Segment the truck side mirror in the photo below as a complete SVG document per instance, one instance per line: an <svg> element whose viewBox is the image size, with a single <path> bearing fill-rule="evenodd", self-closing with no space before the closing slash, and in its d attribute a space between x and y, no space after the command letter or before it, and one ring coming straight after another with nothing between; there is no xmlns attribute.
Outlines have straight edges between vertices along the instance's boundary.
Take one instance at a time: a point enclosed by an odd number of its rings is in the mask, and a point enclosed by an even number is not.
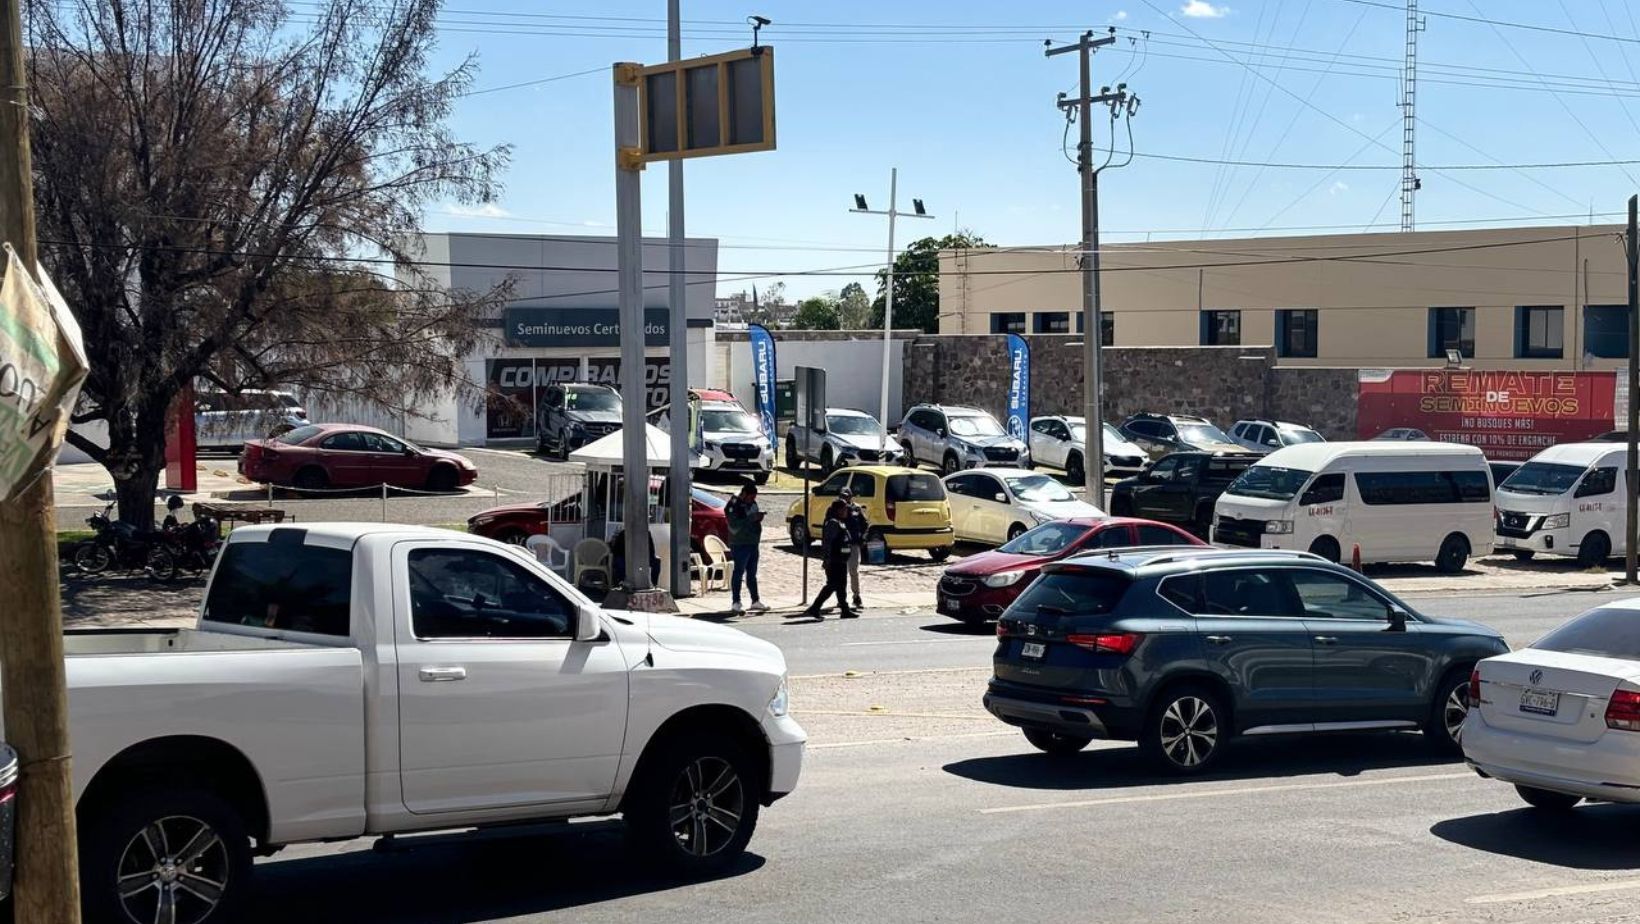
<svg viewBox="0 0 1640 924"><path fill-rule="evenodd" d="M576 616L574 637L576 642L597 642L603 634L601 623L596 610L589 608L584 608L577 611Z"/></svg>

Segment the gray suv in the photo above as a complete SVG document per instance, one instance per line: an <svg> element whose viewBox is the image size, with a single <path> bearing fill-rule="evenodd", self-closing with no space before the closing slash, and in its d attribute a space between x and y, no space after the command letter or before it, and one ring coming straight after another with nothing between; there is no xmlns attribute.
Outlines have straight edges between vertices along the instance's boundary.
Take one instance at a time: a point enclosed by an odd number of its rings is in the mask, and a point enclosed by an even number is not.
<svg viewBox="0 0 1640 924"><path fill-rule="evenodd" d="M906 414L896 434L912 465L935 464L947 475L964 469L987 466L1030 467L1029 447L1021 440L1009 434L992 415L982 410L966 407L923 404L911 408Z"/></svg>
<svg viewBox="0 0 1640 924"><path fill-rule="evenodd" d="M1216 764L1226 741L1235 736L1370 730L1420 730L1445 752L1457 753L1471 669L1478 660L1508 651L1500 634L1479 624L1423 616L1367 579L1305 552L1165 548L1116 551L1053 563L1000 617L994 671L983 705L998 719L1021 728L1030 744L1052 755L1072 754L1096 738L1134 740L1165 771L1196 774Z"/></svg>
<svg viewBox="0 0 1640 924"><path fill-rule="evenodd" d="M543 389L537 415L537 451L543 454L554 452L565 457L574 450L620 429L622 425L622 407L620 394L610 386L581 383L555 384Z"/></svg>

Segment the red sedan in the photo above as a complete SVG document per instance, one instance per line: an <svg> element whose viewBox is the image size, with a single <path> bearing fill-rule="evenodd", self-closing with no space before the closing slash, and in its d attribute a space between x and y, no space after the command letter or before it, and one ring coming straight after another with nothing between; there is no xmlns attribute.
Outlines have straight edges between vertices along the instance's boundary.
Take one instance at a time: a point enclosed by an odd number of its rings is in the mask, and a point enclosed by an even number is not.
<svg viewBox="0 0 1640 924"><path fill-rule="evenodd" d="M1186 531L1165 523L1126 517L1082 518L1053 521L1037 526L999 548L964 558L945 569L937 588L937 611L951 618L977 624L996 618L1032 583L1043 564L1082 553L1123 547L1175 545L1202 546L1206 544Z"/></svg>
<svg viewBox="0 0 1640 924"><path fill-rule="evenodd" d="M318 424L299 427L274 438L245 442L238 464L240 474L252 481L312 490L331 488L363 488L381 485L431 491L449 491L472 483L477 478L477 468L468 458L453 452L424 448L375 428L337 424Z"/></svg>
<svg viewBox="0 0 1640 924"><path fill-rule="evenodd" d="M503 542L522 544L532 535L547 533L549 521L581 520L580 493L559 501L496 507L481 512L468 519L468 532ZM691 546L696 552L704 550L704 536L711 534L728 541L728 529L725 511L727 500L710 492L696 488L691 490L691 519L690 530Z"/></svg>

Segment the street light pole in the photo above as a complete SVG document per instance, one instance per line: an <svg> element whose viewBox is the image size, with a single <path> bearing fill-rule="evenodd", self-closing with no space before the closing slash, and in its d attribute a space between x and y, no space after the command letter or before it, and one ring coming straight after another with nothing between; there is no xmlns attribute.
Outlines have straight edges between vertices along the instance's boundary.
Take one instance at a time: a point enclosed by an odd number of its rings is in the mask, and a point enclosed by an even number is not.
<svg viewBox="0 0 1640 924"><path fill-rule="evenodd" d="M669 281L668 285L670 374L669 403L671 414L668 481L670 486L669 509L669 527L668 586L675 597L691 596L692 586L688 579L691 496L690 437L688 406L687 307L683 161L675 158L668 165L669 193L668 221ZM680 0L668 0L668 62L681 61Z"/></svg>
<svg viewBox="0 0 1640 924"><path fill-rule="evenodd" d="M886 451L887 431L889 424L889 402L892 360L892 334L895 270L895 239L896 219L900 217L932 219L936 217L925 212L921 200L913 199L913 213L902 213L897 208L897 168L891 168L890 198L888 210L868 209L864 195L855 194L856 207L849 211L857 214L886 215L888 219L887 272L885 291L885 307L880 408L880 452Z"/></svg>

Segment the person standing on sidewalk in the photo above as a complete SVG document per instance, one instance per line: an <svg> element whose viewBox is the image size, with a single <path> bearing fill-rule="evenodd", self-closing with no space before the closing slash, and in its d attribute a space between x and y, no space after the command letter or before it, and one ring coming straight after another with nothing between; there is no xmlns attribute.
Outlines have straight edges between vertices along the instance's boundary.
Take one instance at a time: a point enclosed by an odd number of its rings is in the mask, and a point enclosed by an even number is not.
<svg viewBox="0 0 1640 924"><path fill-rule="evenodd" d="M747 611L741 605L742 583L746 585L751 597L750 613L764 613L769 609L760 599L757 576L759 553L764 514L756 503L757 488L751 484L745 484L737 496L729 501L725 509L729 532L728 544L733 567L731 579L731 613L737 616Z"/></svg>
<svg viewBox="0 0 1640 924"><path fill-rule="evenodd" d="M852 591L852 607L857 610L863 608L859 570L863 556L864 544L869 525L864 509L853 501L853 492L846 487L839 493L839 498L847 505L844 520L844 524L849 534L850 542L850 554L846 564L847 575Z"/></svg>
<svg viewBox="0 0 1640 924"><path fill-rule="evenodd" d="M821 609L828 597L835 594L841 610L841 617L847 619L857 618L858 614L849 604L847 593L847 565L852 545L845 519L848 505L839 498L830 505L823 527L821 543L822 561L826 582L814 601L801 615L812 618L822 618Z"/></svg>

